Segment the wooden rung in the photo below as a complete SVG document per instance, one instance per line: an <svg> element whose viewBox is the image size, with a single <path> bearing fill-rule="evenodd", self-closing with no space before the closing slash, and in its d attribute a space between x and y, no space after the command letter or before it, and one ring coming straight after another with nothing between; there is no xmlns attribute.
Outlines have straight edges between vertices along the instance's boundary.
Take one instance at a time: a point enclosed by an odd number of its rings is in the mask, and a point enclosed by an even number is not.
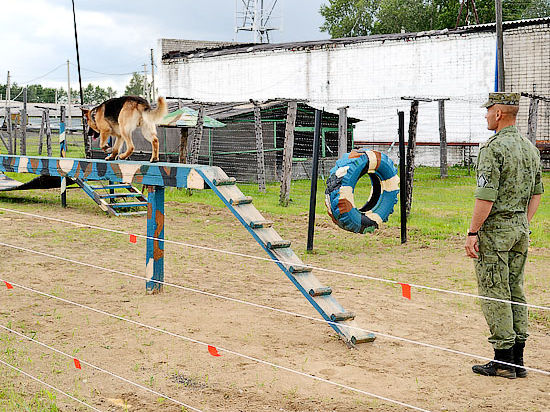
<svg viewBox="0 0 550 412"><path fill-rule="evenodd" d="M147 206L148 204L148 202L130 202L126 203L110 203L109 206L113 208L121 208L136 207L140 207Z"/></svg>
<svg viewBox="0 0 550 412"><path fill-rule="evenodd" d="M309 295L313 297L320 296L324 296L329 295L333 292L332 291L331 287L319 287L321 288L310 289L309 291Z"/></svg>
<svg viewBox="0 0 550 412"><path fill-rule="evenodd" d="M330 319L334 322L349 320L351 320L355 318L355 313L351 312L340 312L342 313L337 313L331 314Z"/></svg>
<svg viewBox="0 0 550 412"><path fill-rule="evenodd" d="M249 224L250 227L254 229L263 228L268 228L272 227L273 223L272 221L265 220L263 221L251 221Z"/></svg>
<svg viewBox="0 0 550 412"><path fill-rule="evenodd" d="M132 187L130 184L110 184L112 185L98 186L90 186L93 190L110 189L120 189L124 188L128 189Z"/></svg>
<svg viewBox="0 0 550 412"><path fill-rule="evenodd" d="M292 274L301 273L308 273L312 271L312 268L310 267L305 266L301 266L295 265L297 266L291 266L290 265L289 270Z"/></svg>
<svg viewBox="0 0 550 412"><path fill-rule="evenodd" d="M233 205L237 205L248 204L252 203L253 200L252 197L248 196L245 197L237 199L230 199L230 204Z"/></svg>
<svg viewBox="0 0 550 412"><path fill-rule="evenodd" d="M215 186L229 185L233 185L236 184L236 179L233 177L228 177L230 178L213 179L213 182Z"/></svg>
<svg viewBox="0 0 550 412"><path fill-rule="evenodd" d="M375 341L376 337L373 333L359 332L358 332L351 337L351 343L355 345L356 344L357 344Z"/></svg>
<svg viewBox="0 0 550 412"><path fill-rule="evenodd" d="M291 243L290 241L280 240L282 241L277 241L267 242L267 248L269 249L273 249L286 248L290 247Z"/></svg>

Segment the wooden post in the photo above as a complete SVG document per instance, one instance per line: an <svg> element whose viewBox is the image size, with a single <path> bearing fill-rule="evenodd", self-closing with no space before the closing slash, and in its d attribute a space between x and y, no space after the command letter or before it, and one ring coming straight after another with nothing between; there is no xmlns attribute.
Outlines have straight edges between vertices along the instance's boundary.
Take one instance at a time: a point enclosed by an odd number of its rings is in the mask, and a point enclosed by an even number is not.
<svg viewBox="0 0 550 412"><path fill-rule="evenodd" d="M528 120L527 139L531 141L535 146L536 144L537 123L538 115L538 111L539 99L532 97L531 96L530 100Z"/></svg>
<svg viewBox="0 0 550 412"><path fill-rule="evenodd" d="M188 143L188 128L181 128L180 131L180 144L179 159L179 163L187 163L188 153L187 147Z"/></svg>
<svg viewBox="0 0 550 412"><path fill-rule="evenodd" d="M439 117L439 123L440 145L440 177L444 178L448 177L447 150L446 128L445 119L445 99L438 99Z"/></svg>
<svg viewBox="0 0 550 412"><path fill-rule="evenodd" d="M46 117L46 140L47 156L50 157L52 156L51 134L51 129L50 120L49 109L45 109Z"/></svg>
<svg viewBox="0 0 550 412"><path fill-rule="evenodd" d="M279 204L284 207L288 206L290 198L290 192L292 173L292 165L294 142L294 133L297 114L297 101L292 101L288 103L288 105L285 132L285 136L283 156L283 165Z"/></svg>
<svg viewBox="0 0 550 412"><path fill-rule="evenodd" d="M23 109L22 109L20 121L21 121L21 143L20 154L22 155L26 155L26 141L27 111L27 87L25 87L23 91Z"/></svg>
<svg viewBox="0 0 550 412"><path fill-rule="evenodd" d="M11 113L11 109L12 108L8 107L5 109L6 117L6 123L8 138L8 143L9 147L8 154L14 154L13 147L14 149L12 131Z"/></svg>
<svg viewBox="0 0 550 412"><path fill-rule="evenodd" d="M46 120L45 116L45 112L46 111L42 110L42 114L41 123L39 134L39 139L38 154L39 156L42 155L43 145L43 141L45 129L45 124Z"/></svg>
<svg viewBox="0 0 550 412"><path fill-rule="evenodd" d="M147 224L146 269L146 275L152 279L146 282L146 289L154 293L162 291L162 284L157 282L164 282L164 208L165 188L162 186L155 186L147 185L148 199Z"/></svg>
<svg viewBox="0 0 550 412"><path fill-rule="evenodd" d="M400 193L400 216L401 238L401 244L406 243L407 241L407 217L406 206L407 192L406 169L405 143L404 132L404 112L398 110L398 119L399 149Z"/></svg>
<svg viewBox="0 0 550 412"><path fill-rule="evenodd" d="M190 164L198 164L199 155L203 133L204 123L204 106L201 104L198 111L197 118L197 123L195 128L194 133L193 139L191 145Z"/></svg>
<svg viewBox="0 0 550 412"><path fill-rule="evenodd" d="M258 180L258 187L260 192L266 192L265 179L265 159L264 155L263 134L261 118L261 113L259 105L255 102L253 102L254 106L255 133L256 143L257 170Z"/></svg>
<svg viewBox="0 0 550 412"><path fill-rule="evenodd" d="M338 158L342 158L343 155L348 152L347 145L347 110L349 106L338 108L339 113L338 136Z"/></svg>
<svg viewBox="0 0 550 412"><path fill-rule="evenodd" d="M59 135L60 151L60 157L66 157L67 144L66 141L66 131L65 122L66 118L65 111L65 107L61 105L60 110ZM66 177L61 177L61 201L62 207L67 207L66 192L66 184L67 180Z"/></svg>
<svg viewBox="0 0 550 412"><path fill-rule="evenodd" d="M307 251L312 251L313 249L315 217L316 201L317 190L318 170L319 155L322 114L321 110L315 109L315 122L313 148L312 169L309 213L308 228L307 247Z"/></svg>
<svg viewBox="0 0 550 412"><path fill-rule="evenodd" d="M406 160L407 166L407 173L406 177L407 181L407 209L406 214L409 215L412 206L413 188L415 162L415 156L416 138L418 115L419 101L414 99L411 103L409 126L409 135Z"/></svg>
<svg viewBox="0 0 550 412"><path fill-rule="evenodd" d="M504 65L503 42L502 12L502 0L495 0L496 26L497 48L497 92L504 92L505 78Z"/></svg>

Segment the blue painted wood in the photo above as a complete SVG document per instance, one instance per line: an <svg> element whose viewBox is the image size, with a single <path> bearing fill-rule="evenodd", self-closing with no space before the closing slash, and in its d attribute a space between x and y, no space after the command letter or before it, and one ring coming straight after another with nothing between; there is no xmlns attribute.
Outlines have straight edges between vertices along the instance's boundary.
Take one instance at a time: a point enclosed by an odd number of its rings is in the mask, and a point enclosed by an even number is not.
<svg viewBox="0 0 550 412"><path fill-rule="evenodd" d="M147 229L146 264L146 270L147 276L151 276L151 280L146 282L146 287L147 291L160 292L163 285L157 282L164 282L164 205L165 191L163 186L147 186L148 194ZM159 240L151 239L154 238Z"/></svg>
<svg viewBox="0 0 550 412"><path fill-rule="evenodd" d="M135 183L147 185L176 187L187 188L188 178L191 171L211 168L211 166L191 165L172 163L157 163L126 161L107 161L99 159L81 159L29 156L17 156L0 154L0 172L8 172L31 173L42 175L68 177L75 179L90 180L109 180L122 183Z"/></svg>

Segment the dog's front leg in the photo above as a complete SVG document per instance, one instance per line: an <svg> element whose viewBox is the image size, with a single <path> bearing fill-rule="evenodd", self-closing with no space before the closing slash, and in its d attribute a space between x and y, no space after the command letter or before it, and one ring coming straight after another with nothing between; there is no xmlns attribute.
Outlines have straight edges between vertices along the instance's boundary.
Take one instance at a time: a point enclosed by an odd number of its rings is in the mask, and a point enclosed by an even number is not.
<svg viewBox="0 0 550 412"><path fill-rule="evenodd" d="M109 134L105 132L101 132L100 135L100 147L105 153L109 153L109 151L108 149L110 148L107 142L110 135Z"/></svg>

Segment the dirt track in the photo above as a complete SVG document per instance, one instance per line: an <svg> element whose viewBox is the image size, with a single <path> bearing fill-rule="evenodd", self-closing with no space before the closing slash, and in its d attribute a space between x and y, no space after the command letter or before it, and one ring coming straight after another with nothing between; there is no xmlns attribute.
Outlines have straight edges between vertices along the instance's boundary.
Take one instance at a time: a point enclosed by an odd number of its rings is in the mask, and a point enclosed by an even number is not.
<svg viewBox="0 0 550 412"><path fill-rule="evenodd" d="M550 377L532 372L527 379L506 380L476 376L470 371L475 359L378 336L374 343L360 345L357 350L349 350L328 327L316 322L168 287L160 295L145 295L144 281L1 246L0 275L2 279L194 339L432 411L550 411ZM220 351L221 357L210 356L206 347L17 288L8 291L2 286L0 293L0 324L201 410L210 411L404 411L409 409ZM268 217L306 263L327 268L461 291L476 293L472 264L464 255L460 237L443 243L414 240L404 246L399 245L399 232L387 229L366 237L350 235L334 227L326 216L318 214L315 254L304 255L307 217ZM335 297L348 309L357 313L357 323L370 330L489 357L493 355L486 339L488 332L477 302L470 298L412 289L412 300L403 299L397 286L317 270L316 275L333 289ZM165 244L165 281L317 317L314 310L274 264L175 245ZM0 358L105 411L178 411L181 407L86 366L76 371L72 360L0 330ZM0 214L0 240L9 244L144 276L145 244L141 239L134 246L125 236L66 225L5 212ZM167 203L165 238L265 257L262 250L227 210L202 205ZM0 198L0 206L145 235L145 218L109 218L92 208L72 207L63 212L55 203L37 204L9 203ZM539 310L531 315L531 334L526 353L526 365L550 371L550 316ZM532 250L527 270L527 290L530 303L549 306L550 249ZM29 398L44 388L0 364L0 388L12 388ZM65 411L88 409L58 394L56 404Z"/></svg>

